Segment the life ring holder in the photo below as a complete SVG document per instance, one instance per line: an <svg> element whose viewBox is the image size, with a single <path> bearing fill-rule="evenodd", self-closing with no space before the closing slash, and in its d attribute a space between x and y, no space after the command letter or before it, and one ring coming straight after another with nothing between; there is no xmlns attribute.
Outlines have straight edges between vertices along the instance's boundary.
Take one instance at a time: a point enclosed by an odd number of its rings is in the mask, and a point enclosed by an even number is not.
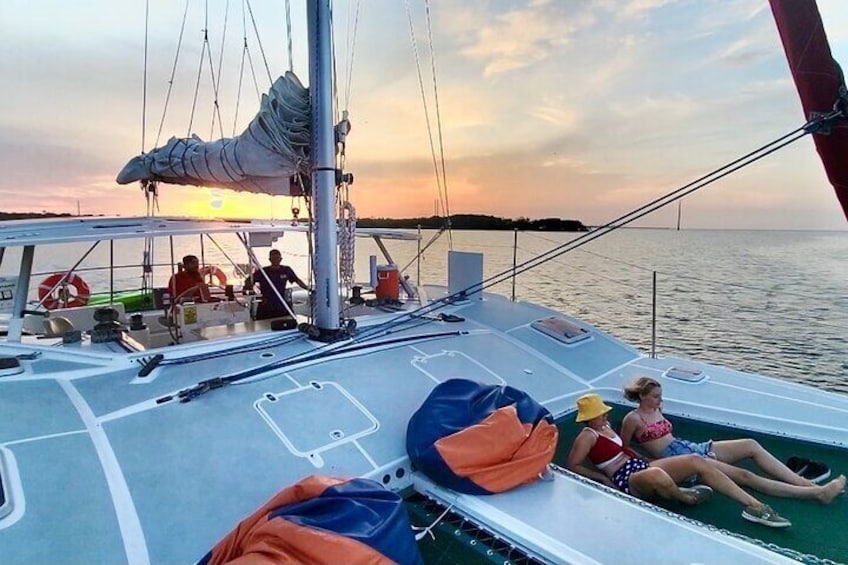
<svg viewBox="0 0 848 565"><path fill-rule="evenodd" d="M91 294L90 288L84 279L75 273L53 273L44 279L40 284L38 290L39 301L47 310L85 306L88 302Z"/></svg>
<svg viewBox="0 0 848 565"><path fill-rule="evenodd" d="M208 265L199 269L199 273L204 277L204 281L208 275L210 281L217 281L214 285L224 288L227 286L227 278L223 270L213 265Z"/></svg>

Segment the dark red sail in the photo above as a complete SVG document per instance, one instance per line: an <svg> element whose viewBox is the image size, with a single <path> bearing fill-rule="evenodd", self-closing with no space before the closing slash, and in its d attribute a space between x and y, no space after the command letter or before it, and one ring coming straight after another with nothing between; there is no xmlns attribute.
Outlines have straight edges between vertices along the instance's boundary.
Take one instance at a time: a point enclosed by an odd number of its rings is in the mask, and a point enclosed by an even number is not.
<svg viewBox="0 0 848 565"><path fill-rule="evenodd" d="M847 219L848 215L848 121L844 113L847 109L844 90L844 79L832 56L819 12L815 0L769 0L774 15L795 84L799 93L806 119L833 111L835 105L842 96L841 107L844 115L831 123L828 135L825 131L813 135L816 147L825 168L829 180L833 186Z"/></svg>

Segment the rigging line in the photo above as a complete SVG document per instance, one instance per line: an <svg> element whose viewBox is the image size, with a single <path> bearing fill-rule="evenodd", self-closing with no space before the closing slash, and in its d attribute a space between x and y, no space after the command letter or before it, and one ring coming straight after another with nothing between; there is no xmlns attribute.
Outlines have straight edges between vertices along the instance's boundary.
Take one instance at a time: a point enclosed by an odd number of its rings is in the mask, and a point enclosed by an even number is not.
<svg viewBox="0 0 848 565"><path fill-rule="evenodd" d="M432 33L432 29L429 0L424 0L428 37L430 52L431 70L433 82L434 102L437 125L441 166L442 180L444 191L444 200L445 214L447 218L447 227L448 233L449 249L453 250L451 223L451 216L448 197L448 186L444 151L443 134L443 130L441 122L436 66L436 56Z"/></svg>
<svg viewBox="0 0 848 565"><path fill-rule="evenodd" d="M226 43L226 36L228 27L229 15L229 10L230 0L227 0L225 4L224 19L221 40L221 47L219 51L218 71L217 74L219 81L222 74L223 56ZM215 98L215 112L213 112L212 123L210 130L210 138L214 137L214 129L216 114L219 122L220 136L224 138L223 127L223 121L220 116L219 95L219 84L215 82L215 73L212 74L213 79ZM211 52L210 55L210 69L212 68L211 61Z"/></svg>
<svg viewBox="0 0 848 565"><path fill-rule="evenodd" d="M252 55L249 49L247 51L247 56L248 60L254 87L256 93L257 99L257 103L261 105L261 101L262 93L260 87L258 78L253 60Z"/></svg>
<svg viewBox="0 0 848 565"><path fill-rule="evenodd" d="M803 137L807 132L802 132L794 138L774 146L766 151L732 167L725 166L721 168L724 172L718 175L716 171L702 177L703 180L695 181L622 216L595 230L557 247L519 265L522 269L516 273L521 273L540 265L555 257L559 256L624 226L700 189L721 179ZM480 289L469 289L475 292L482 290L487 282L498 278L502 281L513 275L511 268L499 275L495 275L477 285Z"/></svg>
<svg viewBox="0 0 848 565"><path fill-rule="evenodd" d="M673 272L640 265L618 258L608 256L586 249L578 249L583 253L589 254L597 257L617 264L624 265L649 273L655 272L672 280L679 279L689 280L713 285L723 287L730 287L760 292L761 293L778 292L782 295L799 297L804 299L822 301L821 297L789 290L776 290L772 288L765 288L739 283L722 281L701 277ZM557 241L539 236L532 233L524 232L529 236L553 243L558 243ZM572 268L579 269L577 266L570 265Z"/></svg>
<svg viewBox="0 0 848 565"><path fill-rule="evenodd" d="M209 48L208 37L208 0L206 1L206 18L203 33L203 38L202 47L200 55L192 106L190 116L186 138L190 138L193 125L193 121L197 105L201 81L203 64L207 49Z"/></svg>
<svg viewBox="0 0 848 565"><path fill-rule="evenodd" d="M287 47L289 66L289 71L293 71L293 57L292 34L291 11L291 7L290 0L285 0L285 13L287 37Z"/></svg>
<svg viewBox="0 0 848 565"><path fill-rule="evenodd" d="M642 212L660 203L664 206L684 196L701 187L700 183L708 184L725 176L803 137L807 132L809 123L744 155L710 172L667 194L657 198L632 211L626 213L598 228L550 250L540 255L537 259L556 253L560 249L571 243L579 242L588 237L593 236L597 232L604 234L643 216ZM783 144L784 140L800 133L801 134ZM720 175L724 171L729 171Z"/></svg>
<svg viewBox="0 0 848 565"><path fill-rule="evenodd" d="M305 339L305 335L299 333L295 335L286 335L276 336L257 342L220 349L216 349L215 351L178 358L162 360L157 366L170 366L190 364L196 362L228 356L236 354L250 353L288 344L297 341Z"/></svg>
<svg viewBox="0 0 848 565"><path fill-rule="evenodd" d="M433 165L436 178L439 200L442 213L446 212L442 194L442 188L441 177L437 161L434 141L426 95L424 87L418 47L414 28L414 24L409 0L405 0L405 4L407 13L410 32L410 36L416 65L418 82L421 95L430 148L433 161Z"/></svg>
<svg viewBox="0 0 848 565"><path fill-rule="evenodd" d="M334 27L335 29L333 4L331 1L329 7L330 47L331 65L332 66L331 75L332 85L333 105L332 109L334 114L333 118L334 124L339 122L339 106L337 61L336 52Z"/></svg>
<svg viewBox="0 0 848 565"><path fill-rule="evenodd" d="M247 48L247 41L245 35L239 68L239 77L237 85L237 92L235 108L233 120L232 135L234 138L236 135L242 89L244 80L245 64Z"/></svg>
<svg viewBox="0 0 848 565"><path fill-rule="evenodd" d="M429 313L445 307L458 297L480 292L484 289L504 281L511 277L526 271L587 243L660 208L732 173L756 161L801 138L808 133L806 125L739 158L633 211L627 213L597 229L545 252L534 258L520 264L521 272L510 268L454 294L437 299L422 307L400 315L393 319L368 329L364 332L402 320L412 314ZM783 141L797 134L795 138Z"/></svg>
<svg viewBox="0 0 848 565"><path fill-rule="evenodd" d="M447 228L443 225L431 238L423 248L400 270L401 273L405 272L410 266L416 262L419 257L423 257L425 251L432 245L437 241Z"/></svg>
<svg viewBox="0 0 848 565"><path fill-rule="evenodd" d="M238 264L231 258L217 241L213 238L211 234L207 233L203 235L205 235L216 247L226 259L237 271L241 273L241 276L247 276L240 268Z"/></svg>
<svg viewBox="0 0 848 565"><path fill-rule="evenodd" d="M531 268L543 263L549 257L556 256L580 246L587 240L593 240L646 215L730 174L752 163L797 140L806 135L805 126L793 131L719 168L712 171L669 193L657 198L638 208L624 214L591 232L587 232L571 241L561 244L517 266ZM490 277L485 283L502 275L511 275L513 270L509 269L500 274ZM795 138L783 141L797 134Z"/></svg>
<svg viewBox="0 0 848 565"><path fill-rule="evenodd" d="M149 0L145 1L145 26L144 47L143 68L142 107L141 142L141 153L144 154L146 142L146 123L147 101L148 60L149 28L149 15L150 7Z"/></svg>
<svg viewBox="0 0 848 565"><path fill-rule="evenodd" d="M335 342L325 343L313 349L299 352L282 359L245 371L223 378L228 382L233 382L247 378L254 375L282 368L289 365L316 360L329 356L348 353L371 347L378 347L384 345L389 345L421 339L431 339L462 334L458 330L398 337L375 343L363 343L355 337L348 342L340 346ZM371 339L391 334L394 328L405 329L411 329L434 321L428 319L423 323L420 318L411 318L388 328ZM405 323L419 322L413 326L405 328L401 328Z"/></svg>
<svg viewBox="0 0 848 565"><path fill-rule="evenodd" d="M213 91L213 115L210 135L210 139L214 138L214 127L216 115L219 125L220 135L223 139L223 121L220 116L219 93L219 87L213 64L211 43L206 50L207 57L209 65L211 79ZM224 29L224 34L226 33L226 29Z"/></svg>
<svg viewBox="0 0 848 565"><path fill-rule="evenodd" d="M250 0L246 0L248 11L255 35L258 43L269 81L269 84L273 84L273 80L272 76L265 53L251 5Z"/></svg>
<svg viewBox="0 0 848 565"><path fill-rule="evenodd" d="M331 344L325 344L315 349L297 353L285 358L222 378L226 383L231 384L259 374L277 370L291 365L319 360L331 356L348 354L376 347L398 345L406 342L427 340L458 336L464 332L453 330L447 331L396 337L373 343L364 344L352 341L334 349L327 349Z"/></svg>
<svg viewBox="0 0 848 565"><path fill-rule="evenodd" d="M352 35L350 32L350 22L348 22L348 34L347 57L348 55L347 82L344 97L345 108L349 109L351 102L351 91L353 71L355 54L356 42L358 35L358 27L361 2L357 0L355 5L353 29ZM348 12L349 16L350 19L350 12Z"/></svg>
<svg viewBox="0 0 848 565"><path fill-rule="evenodd" d="M232 137L236 136L241 97L244 80L245 65L248 49L247 27L246 18L245 0L242 0L241 4L242 8L242 39L243 43L242 48L239 66L239 75L237 87L237 92L235 108L233 120L232 133Z"/></svg>
<svg viewBox="0 0 848 565"><path fill-rule="evenodd" d="M601 274L596 270L592 270L569 263L564 262L559 256L551 260L557 263L566 266L570 269L588 274L592 277L603 279L617 285L625 287L635 291L640 299L645 298L640 294L645 289L638 286L613 277ZM574 283L575 284L581 284L567 278L566 281L560 281L564 284ZM558 280L548 275L541 275L546 276L551 280ZM583 289L587 291L586 287L579 287ZM521 247L518 248L523 250Z"/></svg>
<svg viewBox="0 0 848 565"><path fill-rule="evenodd" d="M180 29L176 51L170 77L168 83L168 88L162 115L159 126L154 147L159 145L170 100L173 89L175 77L182 45L187 18L189 4L189 0L186 0L183 17Z"/></svg>

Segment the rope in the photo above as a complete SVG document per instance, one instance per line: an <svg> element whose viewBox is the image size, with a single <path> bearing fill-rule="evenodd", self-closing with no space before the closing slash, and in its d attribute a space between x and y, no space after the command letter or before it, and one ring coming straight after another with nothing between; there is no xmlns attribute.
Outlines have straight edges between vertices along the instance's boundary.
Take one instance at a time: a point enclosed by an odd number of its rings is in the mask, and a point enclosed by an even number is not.
<svg viewBox="0 0 848 565"><path fill-rule="evenodd" d="M141 139L141 153L145 152L147 97L148 63L149 24L149 0L145 4L145 26L143 67L144 67L143 77L142 98L142 116Z"/></svg>
<svg viewBox="0 0 848 565"><path fill-rule="evenodd" d="M425 11L427 24L428 42L431 55L431 70L433 81L434 103L436 116L442 179L444 190L444 211L447 218L447 227L449 244L449 248L453 250L452 241L452 232L450 226L450 218L451 216L448 197L448 187L444 151L443 132L440 115L440 109L435 58L436 60L435 47L433 39L429 0L425 0Z"/></svg>
<svg viewBox="0 0 848 565"><path fill-rule="evenodd" d="M292 36L291 9L290 0L285 0L285 7L286 28L287 34L287 48L289 65L288 70L293 72L293 57Z"/></svg>
<svg viewBox="0 0 848 565"><path fill-rule="evenodd" d="M355 281L355 247L356 225L356 212L354 206L349 202L342 203L341 218L341 224L339 232L340 264L340 275L342 284L348 287L352 286Z"/></svg>
<svg viewBox="0 0 848 565"><path fill-rule="evenodd" d="M252 25L255 33L267 74L269 82L269 85L273 84L273 80L262 43L259 34L255 19L250 2L250 0L245 0L245 4L246 4Z"/></svg>
<svg viewBox="0 0 848 565"><path fill-rule="evenodd" d="M214 137L214 132L216 117L219 123L220 137L224 138L223 127L223 121L220 116L219 95L219 83L216 79L216 74L212 71L211 54L210 50L210 72L212 72L212 77L214 92L214 109L212 117L212 122L210 128L210 138ZM224 19L221 40L221 47L219 51L219 59L218 63L217 76L219 80L222 75L222 70L224 49L226 41L226 35L228 27L230 0L227 0L224 11Z"/></svg>
<svg viewBox="0 0 848 565"><path fill-rule="evenodd" d="M765 288L739 283L728 282L672 272L636 264L619 258L607 256L597 252L586 249L580 249L581 252L612 262L618 265L625 265L635 269L650 273L656 272L659 275L663 275L670 278L689 280L705 283L721 287L729 287L739 289L755 291L759 293L764 293L773 292L774 289ZM789 290L785 290L781 289L781 295L793 296L810 300L820 300L820 297ZM560 243L555 240L549 239L531 232L522 232L528 236L537 238L550 243ZM571 264L570 267L579 270L583 270ZM614 282L625 284L613 279L608 279Z"/></svg>
<svg viewBox="0 0 848 565"><path fill-rule="evenodd" d="M347 51L348 61L346 83L344 98L345 108L350 109L352 77L355 53L356 41L358 34L358 26L360 11L360 1L357 0L355 6L353 28L353 34L350 33L350 10L348 13L349 17L348 26L348 40Z"/></svg>
<svg viewBox="0 0 848 565"><path fill-rule="evenodd" d="M511 267L455 294L441 298L419 308L405 313L385 322L362 331L354 340L361 342L379 334L394 323L415 315L430 313L442 308L462 297L478 293L486 288L505 281L511 277L541 265L549 261L634 221L646 215L726 176L750 164L803 137L809 124L805 125L675 190L613 220L600 228L551 249L516 266L515 272Z"/></svg>
<svg viewBox="0 0 848 565"><path fill-rule="evenodd" d="M173 64L170 77L168 83L168 87L162 115L157 133L156 141L153 146L159 146L162 133L172 92L182 45L187 18L189 5L189 0L186 0L183 17L181 25Z"/></svg>
<svg viewBox="0 0 848 565"><path fill-rule="evenodd" d="M405 0L405 4L406 8L413 52L416 66L418 82L424 111L428 137L436 180L439 199L440 213L446 213L446 209L443 196L442 178L437 160L435 147L428 104L424 86L419 53L411 10L409 0Z"/></svg>
<svg viewBox="0 0 848 565"><path fill-rule="evenodd" d="M443 519L450 511L453 507L453 505L448 505L445 509L431 524L425 527L412 526L412 530L415 532L414 536L416 541L419 541L429 535L432 540L435 540L435 536L432 531Z"/></svg>
<svg viewBox="0 0 848 565"><path fill-rule="evenodd" d="M199 93L204 59L209 46L208 41L208 0L207 0L206 7L206 13L203 32L203 39L198 68L194 93L187 132L185 137L190 138Z"/></svg>
<svg viewBox="0 0 848 565"><path fill-rule="evenodd" d="M419 257L423 257L424 252L439 239L444 232L447 228L446 226L442 226L431 238L426 245L422 248L420 252L415 255L400 271L402 273L406 271L411 265L417 261Z"/></svg>

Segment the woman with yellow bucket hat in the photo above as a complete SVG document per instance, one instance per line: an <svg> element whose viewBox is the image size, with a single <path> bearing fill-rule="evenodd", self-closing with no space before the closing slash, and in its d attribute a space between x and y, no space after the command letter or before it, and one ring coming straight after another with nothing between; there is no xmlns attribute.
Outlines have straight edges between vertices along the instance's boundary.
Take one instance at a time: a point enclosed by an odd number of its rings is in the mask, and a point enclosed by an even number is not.
<svg viewBox="0 0 848 565"><path fill-rule="evenodd" d="M623 448L621 439L608 423L607 414L612 408L604 403L598 394L590 393L577 398L577 422L583 422L586 426L576 437L568 457L567 467L574 472L636 497L644 499L661 498L678 501L689 505L701 502L709 497L714 489L743 505L742 517L747 520L774 528L788 527L792 524L772 509L743 490L726 475L698 455L681 455L648 462L638 457L632 452ZM697 473L704 484L689 488L681 488L676 484ZM586 466L587 459L593 464L594 468Z"/></svg>

